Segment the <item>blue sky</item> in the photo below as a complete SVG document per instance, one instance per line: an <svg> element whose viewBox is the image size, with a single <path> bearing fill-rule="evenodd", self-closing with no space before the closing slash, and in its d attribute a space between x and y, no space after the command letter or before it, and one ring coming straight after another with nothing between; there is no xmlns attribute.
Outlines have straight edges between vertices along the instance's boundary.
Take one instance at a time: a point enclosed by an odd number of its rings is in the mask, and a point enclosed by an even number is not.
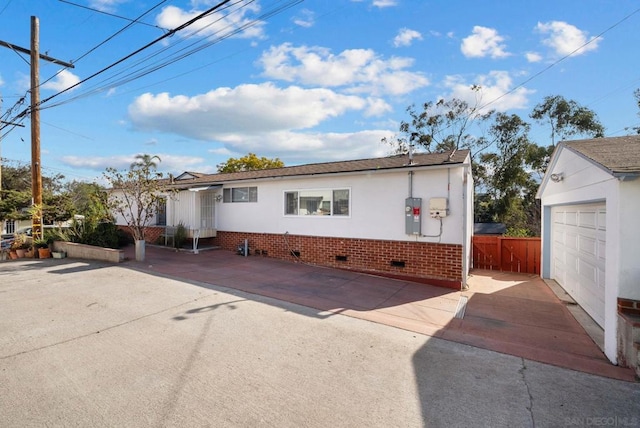
<svg viewBox="0 0 640 428"><path fill-rule="evenodd" d="M282 159L287 165L382 156L391 151L380 139L396 134L400 120L407 120L406 106L453 97L475 102L477 96L468 88L475 83L482 87L480 103L527 119L531 109L547 95L562 95L596 111L609 136L626 135L626 128L640 123L632 92L640 86L640 12L636 0L446 1L406 0L232 0L228 7L162 40L162 36L220 1L188 0L5 0L0 3L0 40L29 49L30 15L40 18L40 52L76 65L66 70L55 64L40 61L41 100L45 100L41 113L42 174L63 173L68 179L89 180L100 176L106 167L126 168L139 152L160 156L162 171L176 174L185 171L214 172L217 164L249 152ZM0 46L0 92L3 114L11 108L14 115L29 106L29 58ZM4 128L2 138L2 157L10 161L30 162L30 125L27 117L24 128ZM59 93L156 40L160 40L123 62L65 92ZM533 123L531 137L540 144L549 144L549 130ZM124 28L142 14L141 22Z"/></svg>

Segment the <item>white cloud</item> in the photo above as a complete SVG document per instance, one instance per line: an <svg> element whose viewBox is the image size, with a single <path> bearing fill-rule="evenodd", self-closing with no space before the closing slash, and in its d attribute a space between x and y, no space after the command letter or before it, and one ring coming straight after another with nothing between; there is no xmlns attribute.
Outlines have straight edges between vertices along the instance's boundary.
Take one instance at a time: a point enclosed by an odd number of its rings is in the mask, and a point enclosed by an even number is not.
<svg viewBox="0 0 640 428"><path fill-rule="evenodd" d="M467 82L460 76L447 76L444 83L446 87L450 89L450 94L445 98L457 98L466 101L473 106L477 105L482 106L487 105L486 110L494 109L500 111L506 111L512 109L522 109L527 107L528 103L528 96L534 93L534 91L521 87L509 93L513 88L513 82L508 72L502 71L493 71L486 75L480 75L475 78L473 82ZM479 93L471 89L472 84L479 85L482 89Z"/></svg>
<svg viewBox="0 0 640 428"><path fill-rule="evenodd" d="M63 70L58 73L54 79L43 84L42 87L45 89L49 89L57 91L61 91L66 89L80 82L80 78L67 70Z"/></svg>
<svg viewBox="0 0 640 428"><path fill-rule="evenodd" d="M367 98L367 107L364 114L367 117L378 117L388 112L391 112L393 109L387 102L382 99L378 98Z"/></svg>
<svg viewBox="0 0 640 428"><path fill-rule="evenodd" d="M5 82L4 81L2 78L1 74L0 77L0 86L3 86Z"/></svg>
<svg viewBox="0 0 640 428"><path fill-rule="evenodd" d="M535 52L527 52L525 55L527 61L533 63L538 62L542 60L542 56L539 53Z"/></svg>
<svg viewBox="0 0 640 428"><path fill-rule="evenodd" d="M272 47L262 55L259 61L264 70L263 74L268 77L290 82L296 82L308 85L318 85L326 87L343 87L345 91L352 93L365 93L376 96L383 94L401 95L428 85L429 81L422 73L406 71L414 62L411 58L394 57L387 59L380 58L372 49L356 49L346 50L335 56L329 49L318 47L309 47L305 46L295 47L288 43L280 45Z"/></svg>
<svg viewBox="0 0 640 428"><path fill-rule="evenodd" d="M118 5L127 1L128 0L91 0L88 6L94 8L103 12L107 12L111 13L115 11Z"/></svg>
<svg viewBox="0 0 640 428"><path fill-rule="evenodd" d="M287 165L299 163L354 159L385 156L389 153L389 147L382 145L381 139L394 134L390 130L367 130L353 133L305 133L286 131L271 132L260 135L238 135L225 141L224 148L233 153L244 154L252 152L268 157L280 157Z"/></svg>
<svg viewBox="0 0 640 428"><path fill-rule="evenodd" d="M296 25L306 28L312 27L315 23L315 14L313 11L306 9L302 9L299 14L293 17L292 20Z"/></svg>
<svg viewBox="0 0 640 428"><path fill-rule="evenodd" d="M402 28L394 39L393 43L395 47L408 46L412 44L413 40L422 40L423 38L420 32L406 28Z"/></svg>
<svg viewBox="0 0 640 428"><path fill-rule="evenodd" d="M69 156L62 157L61 160L65 165L78 169L87 169L99 171L103 171L109 167L121 170L128 169L131 164L135 161L135 158L139 153L133 154L103 157L97 156L91 157ZM165 154L152 154L157 156L162 160L157 164L158 171L172 171L197 170L204 173L205 159L193 156L184 156Z"/></svg>
<svg viewBox="0 0 640 428"><path fill-rule="evenodd" d="M173 97L166 93L153 94L147 93L137 97L129 107L129 117L134 127L138 129L169 132L200 140L226 141L230 135L262 135L263 133L295 129L310 129L325 120L339 116L350 110L365 110L372 105L365 100L356 96L338 94L328 89L305 89L294 86L282 89L270 83L259 84L247 84L232 88L218 88L207 93L190 97L179 95Z"/></svg>
<svg viewBox="0 0 640 428"><path fill-rule="evenodd" d="M192 36L196 35L207 37L219 38L228 36L238 29L251 23L255 19L254 15L260 11L259 5L256 3L247 4L243 3L234 6L201 19L197 21L178 34L182 36ZM163 28L176 28L205 11L194 9L187 11L174 6L166 6L156 18L157 25ZM264 29L265 23L260 21L238 33L235 37L246 38L264 38Z"/></svg>
<svg viewBox="0 0 640 428"><path fill-rule="evenodd" d="M473 34L463 39L461 46L461 51L466 57L473 58L482 58L488 56L492 58L503 58L511 55L505 51L506 45L503 44L504 38L498 34L496 29L479 26L474 26L473 30Z"/></svg>
<svg viewBox="0 0 640 428"><path fill-rule="evenodd" d="M588 33L579 29L572 25L562 21L553 21L545 23L538 23L535 29L546 37L542 40L543 44L553 49L557 56L565 56L571 54L578 55L588 53L586 52L598 49L598 43L603 39L588 38ZM591 42L585 46L590 40Z"/></svg>
<svg viewBox="0 0 640 428"><path fill-rule="evenodd" d="M372 4L376 7L381 8L396 6L397 4L397 0L374 0Z"/></svg>

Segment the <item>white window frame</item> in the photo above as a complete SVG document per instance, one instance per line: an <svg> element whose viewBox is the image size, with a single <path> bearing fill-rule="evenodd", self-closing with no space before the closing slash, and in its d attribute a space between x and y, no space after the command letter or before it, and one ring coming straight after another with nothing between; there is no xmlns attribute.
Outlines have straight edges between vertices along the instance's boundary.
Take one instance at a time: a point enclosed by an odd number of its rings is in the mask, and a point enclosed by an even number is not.
<svg viewBox="0 0 640 428"><path fill-rule="evenodd" d="M223 203L254 203L258 202L258 186L237 186L231 187L223 188ZM242 189L246 189L247 193L247 199L239 199L235 197L237 192Z"/></svg>
<svg viewBox="0 0 640 428"><path fill-rule="evenodd" d="M288 217L319 218L350 218L351 214L352 206L351 202L352 198L352 189L349 187L336 187L334 188L321 188L299 189L290 189L283 191L283 216ZM317 198L319 193L326 193L328 191L332 198L328 201L322 199L318 201L318 209L311 212L301 213L300 202L300 198ZM336 191L347 191L348 195L347 214L335 214L334 196ZM296 194L296 214L291 214L287 213L288 209L288 204L287 199L289 194ZM323 210L322 207L326 206L327 201L329 204L328 213L322 214Z"/></svg>

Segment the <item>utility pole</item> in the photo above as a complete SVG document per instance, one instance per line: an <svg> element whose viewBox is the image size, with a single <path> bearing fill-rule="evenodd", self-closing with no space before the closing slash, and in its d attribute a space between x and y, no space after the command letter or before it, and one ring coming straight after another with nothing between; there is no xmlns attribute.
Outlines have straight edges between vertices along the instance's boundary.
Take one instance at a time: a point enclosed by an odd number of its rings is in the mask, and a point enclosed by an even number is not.
<svg viewBox="0 0 640 428"><path fill-rule="evenodd" d="M74 65L39 53L39 19L35 16L31 16L31 49L29 50L6 42L0 41L0 46L4 46L16 51L30 54L31 82L31 143L32 194L33 203L32 226L32 234L34 239L42 238L42 186L41 163L40 138L40 112L39 81L39 59L41 58L47 61L73 69Z"/></svg>
<svg viewBox="0 0 640 428"><path fill-rule="evenodd" d="M32 234L34 241L42 237L42 181L40 159L41 161L40 138L40 112L39 105L40 101L39 92L39 21L37 17L31 16L31 49L30 53L31 63L31 130L32 196L33 200L32 219Z"/></svg>

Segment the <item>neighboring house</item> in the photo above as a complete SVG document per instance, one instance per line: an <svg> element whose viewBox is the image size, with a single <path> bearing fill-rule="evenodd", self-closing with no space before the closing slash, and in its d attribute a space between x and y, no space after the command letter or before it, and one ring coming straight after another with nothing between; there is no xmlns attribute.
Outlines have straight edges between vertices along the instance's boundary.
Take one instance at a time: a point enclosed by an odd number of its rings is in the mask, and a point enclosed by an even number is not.
<svg viewBox="0 0 640 428"><path fill-rule="evenodd" d="M639 350L633 350L633 318L640 315L640 199L640 136L621 137L561 142L555 149L537 195L542 204L542 277L556 280L604 330L604 351L611 362L634 366ZM636 340L640 335L640 331L636 331Z"/></svg>
<svg viewBox="0 0 640 428"><path fill-rule="evenodd" d="M183 223L193 236L211 239L215 245L234 251L247 240L251 254L373 273L399 278L405 278L458 289L465 286L470 264L473 217L473 185L469 153L466 149L449 153L429 154L401 155L383 158L312 164L265 170L204 175L192 173L184 173L169 180L168 187L178 191L173 194L167 193L165 208L161 209L160 222L171 227ZM161 235L163 227L150 228L150 236Z"/></svg>

